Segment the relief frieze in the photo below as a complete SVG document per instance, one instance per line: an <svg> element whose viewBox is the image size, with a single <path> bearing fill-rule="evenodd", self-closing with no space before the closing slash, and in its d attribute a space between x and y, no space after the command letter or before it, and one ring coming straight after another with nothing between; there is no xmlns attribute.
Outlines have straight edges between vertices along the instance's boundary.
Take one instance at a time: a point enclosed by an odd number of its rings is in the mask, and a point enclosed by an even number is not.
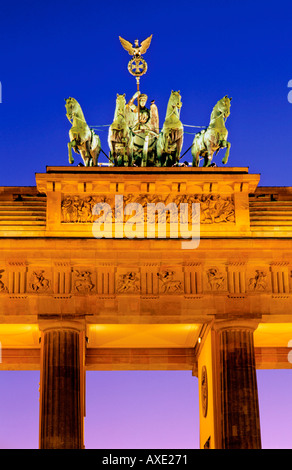
<svg viewBox="0 0 292 470"><path fill-rule="evenodd" d="M169 194L165 196L154 194L128 194L123 196L123 203L117 202L114 196L109 197L104 195L92 196L67 195L63 199L61 205L62 219L62 223L93 223L98 217L92 213L94 206L99 203L106 203L105 210L111 211L112 215L112 222L121 221L121 215L124 223L131 217L124 214L124 209L127 204L139 203L144 215L144 221L150 223L158 222L166 217L166 222L170 223L170 212L166 207L161 209L155 217L147 211L147 204L155 204L162 203L166 206L173 202L178 208L178 213L183 217L183 213L180 214L180 204L188 204L188 221L191 222L194 210L193 204L200 204L200 224L235 223L235 211L233 198L230 196L222 196L218 194L212 194L204 195L200 194L194 195L175 195Z"/></svg>
<svg viewBox="0 0 292 470"><path fill-rule="evenodd" d="M105 297L126 294L134 294L143 296L147 298L168 295L185 295L192 299L193 296L216 295L226 295L230 298L245 298L249 294L268 294L291 295L291 289L289 292L289 281L292 277L291 271L272 271L266 266L254 266L249 267L244 263L236 265L236 270L224 266L217 264L207 266L202 263L197 262L186 265L172 266L159 265L159 263L149 263L149 271L145 265L131 267L115 266L111 263L108 265L104 263L98 266L73 267L60 271L54 262L51 270L48 266L22 271L0 269L0 294L8 294L22 295L26 294L49 295L67 298L77 295L95 295ZM234 262L230 265L234 269Z"/></svg>
<svg viewBox="0 0 292 470"><path fill-rule="evenodd" d="M109 198L105 196L96 196L98 197L91 196L81 197L77 195L73 196L68 196L63 199L61 207L62 211L62 222L67 223L93 223L96 217L92 212L95 205L100 202L109 204L111 206L114 200L113 198Z"/></svg>

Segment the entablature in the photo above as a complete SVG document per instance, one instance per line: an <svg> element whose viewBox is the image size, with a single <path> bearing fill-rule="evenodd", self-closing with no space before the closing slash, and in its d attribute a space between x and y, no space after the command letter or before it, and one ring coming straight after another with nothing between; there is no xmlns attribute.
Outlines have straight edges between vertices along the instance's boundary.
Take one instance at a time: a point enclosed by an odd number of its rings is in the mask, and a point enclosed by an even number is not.
<svg viewBox="0 0 292 470"><path fill-rule="evenodd" d="M182 250L178 241L135 241L128 252L124 247L129 247L127 240L115 240L108 246L108 240L67 240L61 239L47 239L44 244L39 240L18 240L18 257L14 242L10 243L8 239L3 242L0 257L0 312L9 322L9 316L15 314L31 316L41 313L56 313L93 315L99 322L116 321L157 321L182 322L192 320L208 321L211 315L239 313L243 315L257 314L264 315L292 315L292 246L288 240L234 240L223 243L219 240L202 240L196 250Z"/></svg>
<svg viewBox="0 0 292 470"><path fill-rule="evenodd" d="M93 214L93 209L96 204L106 204L111 214L112 226L106 236L118 238L126 237L123 225L133 217L126 213L124 208L139 204L143 213L144 226L139 236L157 238L161 236L157 228L158 214L153 218L146 212L148 204L165 205L159 217L165 216L167 231L165 238L171 237L169 226L171 214L170 207L177 207L177 217L187 220L189 225L193 222L194 204L200 204L200 238L227 238L235 237L270 238L292 238L292 188L274 187L258 187L260 175L250 175L247 168L187 168L183 167L163 168L75 167L47 167L47 172L36 175L37 187L10 187L0 188L0 237L60 237L93 238L97 236L94 227L99 215ZM187 206L188 212L181 217L182 204ZM179 230L177 237L182 238L184 234Z"/></svg>

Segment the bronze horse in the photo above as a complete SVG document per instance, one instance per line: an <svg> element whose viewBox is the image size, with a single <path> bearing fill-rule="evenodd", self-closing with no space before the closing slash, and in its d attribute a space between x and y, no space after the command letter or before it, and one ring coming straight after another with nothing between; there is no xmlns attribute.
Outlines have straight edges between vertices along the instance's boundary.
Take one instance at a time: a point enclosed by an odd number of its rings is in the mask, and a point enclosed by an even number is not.
<svg viewBox="0 0 292 470"><path fill-rule="evenodd" d="M230 103L232 99L226 95L215 105L211 114L210 121L208 128L196 134L192 146L193 166L199 167L200 157L204 159L203 167L207 167L211 165L214 153L217 154L221 148L227 148L225 155L222 161L223 164L226 164L228 160L231 144L227 140L228 132L225 126L225 122L230 113Z"/></svg>
<svg viewBox="0 0 292 470"><path fill-rule="evenodd" d="M117 94L115 112L114 116L114 120L109 129L108 139L108 143L110 150L110 161L116 166L130 166L129 157L129 129L126 118L126 105L125 94L121 95Z"/></svg>
<svg viewBox="0 0 292 470"><path fill-rule="evenodd" d="M69 164L74 164L74 159L72 155L72 148L77 153L81 155L85 166L97 166L98 158L101 148L99 136L88 126L81 108L79 104L75 99L70 97L71 98L66 99L66 115L72 126L69 132L70 141L68 145Z"/></svg>
<svg viewBox="0 0 292 470"><path fill-rule="evenodd" d="M157 157L159 166L172 166L178 163L181 150L183 143L183 125L180 120L180 113L182 105L180 91L172 91L168 104L165 121L161 132L159 135L157 142Z"/></svg>

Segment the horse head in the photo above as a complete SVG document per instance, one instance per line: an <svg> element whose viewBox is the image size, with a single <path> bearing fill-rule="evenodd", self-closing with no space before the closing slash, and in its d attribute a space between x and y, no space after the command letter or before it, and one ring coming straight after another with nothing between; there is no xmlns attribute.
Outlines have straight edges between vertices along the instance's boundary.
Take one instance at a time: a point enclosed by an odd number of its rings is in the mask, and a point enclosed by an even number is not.
<svg viewBox="0 0 292 470"><path fill-rule="evenodd" d="M125 93L123 94L117 94L116 103L116 104L120 109L120 107L124 107L126 103L125 94Z"/></svg>
<svg viewBox="0 0 292 470"><path fill-rule="evenodd" d="M80 119L85 122L85 119L80 105L77 101L77 100L71 97L67 98L69 99L65 99L66 105L65 103L66 112L67 110L66 116L71 123L75 116L76 117Z"/></svg>
<svg viewBox="0 0 292 470"><path fill-rule="evenodd" d="M124 116L125 114L125 109L126 103L125 94L117 94L116 102L115 115L114 119L116 119L117 116L120 115Z"/></svg>
<svg viewBox="0 0 292 470"><path fill-rule="evenodd" d="M169 102L173 108L176 108L180 110L181 106L182 108L182 103L181 98L180 91L174 91L172 90Z"/></svg>
<svg viewBox="0 0 292 470"><path fill-rule="evenodd" d="M69 97L68 99L65 99L66 117L67 115L68 120L71 121L73 117L74 113L75 103L76 100L73 98Z"/></svg>
<svg viewBox="0 0 292 470"><path fill-rule="evenodd" d="M180 117L180 113L182 105L180 91L173 91L172 89L171 94L168 103L167 107L165 123L163 124L175 123L179 122Z"/></svg>
<svg viewBox="0 0 292 470"><path fill-rule="evenodd" d="M228 96L226 95L220 100L219 100L216 106L218 107L218 111L223 115L225 119L230 115L230 110L231 102L232 98L228 98Z"/></svg>

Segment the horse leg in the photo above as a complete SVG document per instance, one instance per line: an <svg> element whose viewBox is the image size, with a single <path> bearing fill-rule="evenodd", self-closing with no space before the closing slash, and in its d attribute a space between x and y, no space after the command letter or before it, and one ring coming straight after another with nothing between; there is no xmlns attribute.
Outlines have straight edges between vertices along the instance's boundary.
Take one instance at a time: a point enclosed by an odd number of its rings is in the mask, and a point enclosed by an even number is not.
<svg viewBox="0 0 292 470"><path fill-rule="evenodd" d="M114 165L114 161L113 154L112 150L110 150L109 155L109 162Z"/></svg>
<svg viewBox="0 0 292 470"><path fill-rule="evenodd" d="M69 163L72 164L74 163L74 159L72 155L72 146L73 148L76 144L75 140L74 140L68 143L68 149Z"/></svg>
<svg viewBox="0 0 292 470"><path fill-rule="evenodd" d="M115 144L116 143L112 142L112 149L110 153L110 156L114 166L117 166L117 160L116 156L117 157L115 148Z"/></svg>
<svg viewBox="0 0 292 470"><path fill-rule="evenodd" d="M149 136L148 134L145 138L144 145L143 144L142 160L141 165L142 167L146 167L147 165L148 150L149 144Z"/></svg>
<svg viewBox="0 0 292 470"><path fill-rule="evenodd" d="M170 132L169 130L165 137L165 145L164 150L167 154L169 145L170 137Z"/></svg>
<svg viewBox="0 0 292 470"><path fill-rule="evenodd" d="M182 137L179 137L179 138L176 143L176 145L175 160L173 164L176 165L178 162L179 164L180 159L180 155L183 141Z"/></svg>
<svg viewBox="0 0 292 470"><path fill-rule="evenodd" d="M92 165L94 166L98 166L98 158L100 153L101 147L100 140L98 136L94 136L94 139L92 148L91 152L92 160Z"/></svg>
<svg viewBox="0 0 292 470"><path fill-rule="evenodd" d="M86 158L86 153L84 149L80 149L80 154L84 164L84 166L89 166L89 160L87 156Z"/></svg>
<svg viewBox="0 0 292 470"><path fill-rule="evenodd" d="M156 159L155 166L160 167L162 166L162 160L161 162L162 152L162 134L160 133L157 140L156 145L156 154L157 158Z"/></svg>
<svg viewBox="0 0 292 470"><path fill-rule="evenodd" d="M127 142L125 137L124 136L122 140L123 146L123 162L125 167L131 166L129 164L129 155L127 146Z"/></svg>
<svg viewBox="0 0 292 470"><path fill-rule="evenodd" d="M89 141L86 141L85 146L85 166L92 166L92 159L90 150L90 146Z"/></svg>
<svg viewBox="0 0 292 470"><path fill-rule="evenodd" d="M97 147L96 149L92 151L92 162L93 166L98 166L98 162L97 164L99 153Z"/></svg>
<svg viewBox="0 0 292 470"><path fill-rule="evenodd" d="M137 167L136 162L135 148L134 141L134 136L132 135L129 143L129 147L128 148L130 157L131 165L131 166L135 167L136 165Z"/></svg>
<svg viewBox="0 0 292 470"><path fill-rule="evenodd" d="M213 157L214 151L210 149L209 148L207 155L204 156L204 165L202 166L206 167L209 167L211 165Z"/></svg>
<svg viewBox="0 0 292 470"><path fill-rule="evenodd" d="M199 167L200 160L199 155L200 157L200 150L196 150L198 151L193 155L193 166L198 167Z"/></svg>
<svg viewBox="0 0 292 470"><path fill-rule="evenodd" d="M97 166L97 150L98 149L94 150L91 152L92 158L91 163L92 161L92 166Z"/></svg>
<svg viewBox="0 0 292 470"><path fill-rule="evenodd" d="M224 158L222 159L222 163L225 164L228 162L229 152L230 154L230 149L231 145L230 142L226 141L225 140L225 145L223 145L227 147L227 148Z"/></svg>
<svg viewBox="0 0 292 470"><path fill-rule="evenodd" d="M200 150L196 144L196 137L195 137L192 145L191 152L193 159L192 166L195 167L199 167L199 165L200 159L199 161Z"/></svg>
<svg viewBox="0 0 292 470"><path fill-rule="evenodd" d="M208 167L211 165L215 149L213 146L211 141L208 141L206 144L206 154L204 157L204 167Z"/></svg>
<svg viewBox="0 0 292 470"><path fill-rule="evenodd" d="M132 162L129 148L129 144L128 141L125 145L125 154L126 158L125 156L127 162L127 166L132 166Z"/></svg>

